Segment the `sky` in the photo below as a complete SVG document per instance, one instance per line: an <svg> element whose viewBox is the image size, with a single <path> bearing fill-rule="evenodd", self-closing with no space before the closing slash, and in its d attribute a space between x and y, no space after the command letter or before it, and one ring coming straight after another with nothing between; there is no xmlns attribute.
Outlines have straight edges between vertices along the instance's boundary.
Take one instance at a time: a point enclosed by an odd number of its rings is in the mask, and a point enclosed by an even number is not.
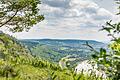
<svg viewBox="0 0 120 80"><path fill-rule="evenodd" d="M42 4L38 6L40 9L40 14L44 14L45 18L45 20L39 23L32 28L31 28L29 32L14 33L8 33L19 39L56 39L72 39L89 40L106 41L107 41L111 40L107 37L107 33L103 31L99 31L102 27L100 26L104 25L105 22L111 20L111 19L116 20L117 20L117 18L115 14L117 12L116 5L114 1L115 0L42 0Z"/></svg>

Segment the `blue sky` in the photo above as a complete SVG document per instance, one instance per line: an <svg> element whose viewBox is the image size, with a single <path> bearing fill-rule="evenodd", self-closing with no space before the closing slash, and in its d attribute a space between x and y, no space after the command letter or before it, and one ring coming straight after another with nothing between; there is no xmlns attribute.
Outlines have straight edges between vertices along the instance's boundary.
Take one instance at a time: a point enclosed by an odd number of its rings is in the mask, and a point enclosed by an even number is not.
<svg viewBox="0 0 120 80"><path fill-rule="evenodd" d="M117 20L115 19L117 19L115 15L116 9L115 2L112 0L42 0L42 4L39 6L38 6L40 9L40 13L45 15L45 19L43 22L39 23L32 28L29 32L15 33L16 34L9 33L11 34L17 38L20 39L32 39L30 38L39 39L49 38L52 39L75 39L90 40L107 41L110 39L107 37L105 32L100 32L97 30L101 29L101 26L104 25L105 22L111 19Z"/></svg>

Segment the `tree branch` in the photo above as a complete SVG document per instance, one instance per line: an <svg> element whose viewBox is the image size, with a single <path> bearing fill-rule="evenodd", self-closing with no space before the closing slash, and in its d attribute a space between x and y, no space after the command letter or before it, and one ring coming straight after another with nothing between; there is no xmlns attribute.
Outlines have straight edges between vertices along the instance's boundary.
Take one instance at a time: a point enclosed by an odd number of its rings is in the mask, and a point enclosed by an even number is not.
<svg viewBox="0 0 120 80"><path fill-rule="evenodd" d="M96 52L94 53L99 53L90 45L89 44L87 41L86 44L82 44L85 45L91 49L89 50Z"/></svg>
<svg viewBox="0 0 120 80"><path fill-rule="evenodd" d="M16 15L18 11L18 9L13 16L8 20L4 23L0 25L1 28L3 26L13 19Z"/></svg>

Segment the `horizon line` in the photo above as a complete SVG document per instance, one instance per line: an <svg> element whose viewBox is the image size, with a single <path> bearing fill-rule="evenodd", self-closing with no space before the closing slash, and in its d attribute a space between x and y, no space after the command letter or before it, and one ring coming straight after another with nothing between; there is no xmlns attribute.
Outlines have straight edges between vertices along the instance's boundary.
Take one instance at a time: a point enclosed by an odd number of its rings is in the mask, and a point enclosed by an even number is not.
<svg viewBox="0 0 120 80"><path fill-rule="evenodd" d="M57 38L25 38L27 39L23 38L25 39L17 39L20 40L35 40L39 39L40 40L84 40L88 41L86 40L90 41L94 41L107 43L111 41L102 41L91 39L69 39Z"/></svg>

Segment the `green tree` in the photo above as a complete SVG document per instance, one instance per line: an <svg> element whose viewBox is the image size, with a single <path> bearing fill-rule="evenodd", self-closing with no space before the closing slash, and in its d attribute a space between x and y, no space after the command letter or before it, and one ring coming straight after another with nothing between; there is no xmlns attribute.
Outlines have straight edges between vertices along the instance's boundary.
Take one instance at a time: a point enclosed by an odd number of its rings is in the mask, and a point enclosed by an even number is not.
<svg viewBox="0 0 120 80"><path fill-rule="evenodd" d="M37 24L37 23L42 21L43 19L44 21L44 16L39 14L39 10L40 11L38 7L39 4L40 6L41 2L40 0L0 0L0 27L7 27L10 31L15 32L27 31L35 24Z"/></svg>
<svg viewBox="0 0 120 80"><path fill-rule="evenodd" d="M94 54L92 56L97 63L98 64L98 68L104 70L106 73L108 77L112 78L112 80L119 80L120 78L120 22L116 23L115 23L111 20L105 23L107 24L104 26L103 27L101 30L104 30L108 32L108 36L112 37L112 39L109 45L108 44L109 50L107 50L103 48L100 49L100 51L97 51L87 43L87 45L92 49L90 50L94 51ZM120 4L120 1L117 1L117 4ZM119 13L116 14L119 15L120 15L120 11ZM120 6L118 9L120 10Z"/></svg>

